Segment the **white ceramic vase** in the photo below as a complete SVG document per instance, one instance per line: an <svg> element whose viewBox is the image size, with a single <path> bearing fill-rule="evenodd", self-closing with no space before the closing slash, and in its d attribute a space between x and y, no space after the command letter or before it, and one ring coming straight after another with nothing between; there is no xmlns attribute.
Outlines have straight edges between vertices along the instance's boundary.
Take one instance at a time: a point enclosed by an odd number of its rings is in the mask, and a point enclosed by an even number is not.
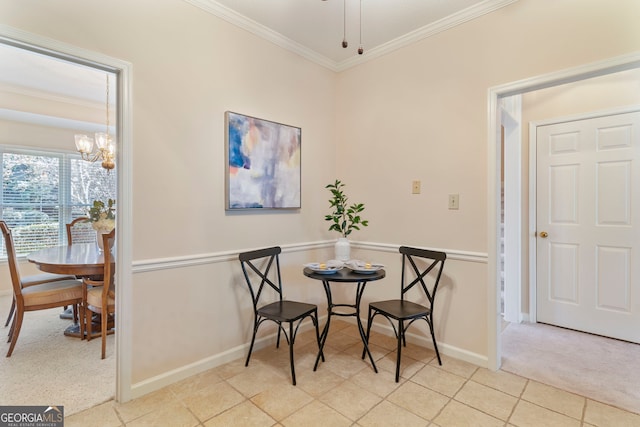
<svg viewBox="0 0 640 427"><path fill-rule="evenodd" d="M334 246L335 252L335 259L339 260L344 262L350 260L350 243L347 238L343 237L339 237Z"/></svg>
<svg viewBox="0 0 640 427"><path fill-rule="evenodd" d="M95 230L96 232L96 242L99 250L102 252L104 251L103 243L103 234L107 234L111 232L111 229L99 228ZM111 249L111 248L112 247L108 248Z"/></svg>

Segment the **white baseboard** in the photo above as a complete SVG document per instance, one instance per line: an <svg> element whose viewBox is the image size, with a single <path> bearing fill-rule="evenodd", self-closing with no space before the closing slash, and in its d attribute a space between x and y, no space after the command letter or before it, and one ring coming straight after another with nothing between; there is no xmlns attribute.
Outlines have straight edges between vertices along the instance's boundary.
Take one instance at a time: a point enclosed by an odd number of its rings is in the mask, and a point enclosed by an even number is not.
<svg viewBox="0 0 640 427"><path fill-rule="evenodd" d="M467 362L481 367L488 368L488 357L438 341L438 347L440 354ZM407 342L422 346L434 350L433 344L430 335L424 336L417 335L409 330L406 335ZM394 338L395 340L395 335L392 327L388 324L381 324L374 322L372 330ZM428 327L425 323L424 328L428 334Z"/></svg>
<svg viewBox="0 0 640 427"><path fill-rule="evenodd" d="M136 398L160 389L181 380L241 358L245 358L249 347L249 342L221 353L161 374L132 385L132 398ZM438 343L440 353L481 367L488 368L488 357L443 343ZM406 337L409 343L412 343L433 349L430 335L426 337L407 332ZM257 351L269 345L275 345L276 339L276 332L256 340L253 351ZM389 336L394 337L393 329L388 325L381 325L374 323L372 330ZM308 322L300 326L299 334L314 327L313 326ZM355 319L340 319L355 325ZM320 319L321 324L326 323L326 316Z"/></svg>
<svg viewBox="0 0 640 427"><path fill-rule="evenodd" d="M161 374L131 385L132 389L131 397L134 399L163 388L184 379L208 370L225 364L240 358L246 358L249 346L249 342L218 354ZM257 339L254 345L254 351L258 351L270 344L275 344L276 338L276 333Z"/></svg>

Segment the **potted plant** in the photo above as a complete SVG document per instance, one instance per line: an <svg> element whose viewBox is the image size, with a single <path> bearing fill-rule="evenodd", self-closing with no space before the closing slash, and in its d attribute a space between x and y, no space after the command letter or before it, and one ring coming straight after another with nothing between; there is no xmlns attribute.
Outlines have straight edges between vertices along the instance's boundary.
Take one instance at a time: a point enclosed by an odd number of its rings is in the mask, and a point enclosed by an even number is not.
<svg viewBox="0 0 640 427"><path fill-rule="evenodd" d="M108 199L106 203L100 200L94 200L92 205L88 210L88 223L89 221L97 234L97 242L100 249L105 250L102 246L103 243L102 238L102 234L106 234L115 228L115 209L116 199Z"/></svg>
<svg viewBox="0 0 640 427"><path fill-rule="evenodd" d="M350 259L350 245L347 237L355 230L360 230L360 227L364 227L368 226L368 221L361 218L360 213L365 209L364 204L358 203L348 204L348 197L342 189L346 186L341 181L336 179L335 183L325 186L331 193L333 197L329 199L330 206L334 211L330 214L325 215L325 220L332 222L328 231L337 231L342 235L337 241L335 247L335 258L342 261L346 261Z"/></svg>

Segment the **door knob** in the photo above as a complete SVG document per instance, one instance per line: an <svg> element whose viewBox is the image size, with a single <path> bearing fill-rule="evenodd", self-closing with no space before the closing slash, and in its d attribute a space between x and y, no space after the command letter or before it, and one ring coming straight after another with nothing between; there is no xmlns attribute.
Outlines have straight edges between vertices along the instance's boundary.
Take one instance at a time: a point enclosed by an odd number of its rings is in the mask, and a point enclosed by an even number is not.
<svg viewBox="0 0 640 427"><path fill-rule="evenodd" d="M544 231L543 231L539 233L540 237L542 238L546 238L548 237L548 233Z"/></svg>

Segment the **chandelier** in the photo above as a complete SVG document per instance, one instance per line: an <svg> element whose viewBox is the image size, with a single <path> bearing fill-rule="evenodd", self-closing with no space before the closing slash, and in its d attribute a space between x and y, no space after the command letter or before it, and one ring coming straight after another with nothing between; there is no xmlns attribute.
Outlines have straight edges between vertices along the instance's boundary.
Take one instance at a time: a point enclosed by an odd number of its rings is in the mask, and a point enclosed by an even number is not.
<svg viewBox="0 0 640 427"><path fill-rule="evenodd" d="M359 0L359 47L357 51L359 55L363 54L364 50L362 42L362 0ZM346 1L348 0L343 0L343 40L341 44L343 48L348 48L348 42L346 39ZM326 1L328 0L321 0Z"/></svg>
<svg viewBox="0 0 640 427"><path fill-rule="evenodd" d="M101 166L109 171L115 167L115 143L109 132L109 75L107 72L106 77L106 132L95 132L95 149L94 146L94 140L88 136L83 134L75 134L75 145L83 160L91 162L101 161Z"/></svg>

